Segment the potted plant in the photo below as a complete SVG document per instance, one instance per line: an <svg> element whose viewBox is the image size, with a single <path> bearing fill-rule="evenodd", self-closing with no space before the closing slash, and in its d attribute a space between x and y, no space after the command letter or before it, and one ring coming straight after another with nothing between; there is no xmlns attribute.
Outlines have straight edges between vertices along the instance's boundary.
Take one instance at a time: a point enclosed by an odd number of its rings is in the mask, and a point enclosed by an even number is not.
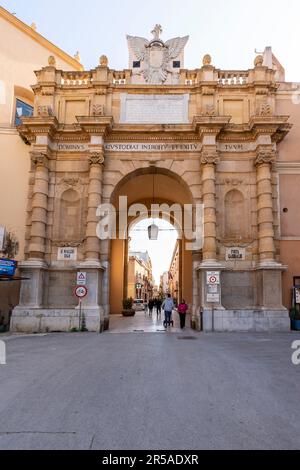
<svg viewBox="0 0 300 470"><path fill-rule="evenodd" d="M291 324L292 330L296 331L300 331L300 312L298 309L294 308L291 311Z"/></svg>
<svg viewBox="0 0 300 470"><path fill-rule="evenodd" d="M133 308L133 300L132 298L128 298L123 300L123 306L122 315L125 317L131 317L135 315L135 311Z"/></svg>

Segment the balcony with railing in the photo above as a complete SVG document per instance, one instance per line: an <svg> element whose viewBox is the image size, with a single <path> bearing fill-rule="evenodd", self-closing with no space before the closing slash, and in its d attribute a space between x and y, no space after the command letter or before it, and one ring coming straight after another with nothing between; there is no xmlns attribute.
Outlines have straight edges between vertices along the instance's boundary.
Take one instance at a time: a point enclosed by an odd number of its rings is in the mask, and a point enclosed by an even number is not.
<svg viewBox="0 0 300 470"><path fill-rule="evenodd" d="M65 71L61 72L61 85L66 86L78 87L82 86L86 86L90 85L93 81L93 76L91 71L69 72L63 72Z"/></svg>
<svg viewBox="0 0 300 470"><path fill-rule="evenodd" d="M218 83L221 85L227 86L238 85L238 86L248 84L249 82L249 71L227 71L219 70L218 73Z"/></svg>

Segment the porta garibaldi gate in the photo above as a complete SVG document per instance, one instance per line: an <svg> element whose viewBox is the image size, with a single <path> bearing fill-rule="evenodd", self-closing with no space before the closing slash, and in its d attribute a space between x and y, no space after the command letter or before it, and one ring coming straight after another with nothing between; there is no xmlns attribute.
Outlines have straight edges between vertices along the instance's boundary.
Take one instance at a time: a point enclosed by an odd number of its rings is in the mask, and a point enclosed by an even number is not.
<svg viewBox="0 0 300 470"><path fill-rule="evenodd" d="M153 40L128 36L129 68L122 71L110 70L107 57L101 56L99 65L91 71L65 72L57 69L54 58L50 56L48 65L36 73L34 117L24 118L18 131L31 147L31 171L28 194L26 256L20 267L27 280L22 285L20 303L13 311L12 331L67 331L78 325L78 303L74 295L77 271L87 272L88 294L83 302L87 328L91 331L102 331L108 328L110 314L121 313L123 293L126 242L116 229L116 239L100 240L97 234L98 217L97 210L100 204L113 204L118 212L119 196L127 196L128 204L142 203L148 206L152 196L152 174L159 180L155 203L204 205L203 227L194 227L195 231L203 230L203 245L187 249L186 240L182 239L182 292L189 304L193 327L207 331L280 331L289 329L288 311L282 306L282 266L277 243L279 214L275 207L278 196L276 172L277 147L289 131L288 116L275 115L276 85L275 72L263 64L263 57L257 56L253 69L237 73L217 70L213 65L210 56L205 56L201 68L194 70L184 70L184 50L189 37L163 41L160 37L161 27L153 30Z"/></svg>

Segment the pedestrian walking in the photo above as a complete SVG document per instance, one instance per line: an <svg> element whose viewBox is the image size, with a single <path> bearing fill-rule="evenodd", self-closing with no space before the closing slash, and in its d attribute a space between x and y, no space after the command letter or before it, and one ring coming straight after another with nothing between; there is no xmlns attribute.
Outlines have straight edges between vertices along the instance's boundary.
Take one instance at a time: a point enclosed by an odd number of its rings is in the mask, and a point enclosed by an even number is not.
<svg viewBox="0 0 300 470"><path fill-rule="evenodd" d="M154 301L152 298L149 302L148 306L149 312L149 316L152 316L153 312L154 305Z"/></svg>
<svg viewBox="0 0 300 470"><path fill-rule="evenodd" d="M157 312L157 317L161 316L162 300L158 298L157 300L156 298L155 304Z"/></svg>
<svg viewBox="0 0 300 470"><path fill-rule="evenodd" d="M186 319L186 315L188 310L188 306L185 301L186 300L182 300L178 307L178 311L180 319L180 325L181 329L184 329L185 327Z"/></svg>
<svg viewBox="0 0 300 470"><path fill-rule="evenodd" d="M170 294L168 294L168 296L164 301L162 305L163 310L164 308L165 316L164 324L165 328L166 328L172 324L173 327L172 314L172 312L174 308L174 304L173 299L172 299Z"/></svg>

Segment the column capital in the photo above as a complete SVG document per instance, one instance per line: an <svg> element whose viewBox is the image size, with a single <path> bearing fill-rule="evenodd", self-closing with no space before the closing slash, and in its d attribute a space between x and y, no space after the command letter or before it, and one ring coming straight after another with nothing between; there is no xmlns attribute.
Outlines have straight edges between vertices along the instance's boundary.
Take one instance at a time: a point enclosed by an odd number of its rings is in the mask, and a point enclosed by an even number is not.
<svg viewBox="0 0 300 470"><path fill-rule="evenodd" d="M97 151L98 152L94 151L95 152L91 152L89 156L89 162L91 166L94 165L100 165L104 164L105 159L104 156L103 152Z"/></svg>
<svg viewBox="0 0 300 470"><path fill-rule="evenodd" d="M200 161L202 165L206 165L210 164L217 165L220 161L220 157L219 152L215 149L205 149L201 152Z"/></svg>
<svg viewBox="0 0 300 470"><path fill-rule="evenodd" d="M276 152L273 150L266 149L264 150L260 149L258 153L255 161L255 165L258 166L266 164L268 164L270 165L276 162Z"/></svg>
<svg viewBox="0 0 300 470"><path fill-rule="evenodd" d="M31 162L32 162L34 166L39 167L37 166L43 167L47 167L48 165L48 157L46 153L33 151L33 152L30 153L31 158Z"/></svg>

